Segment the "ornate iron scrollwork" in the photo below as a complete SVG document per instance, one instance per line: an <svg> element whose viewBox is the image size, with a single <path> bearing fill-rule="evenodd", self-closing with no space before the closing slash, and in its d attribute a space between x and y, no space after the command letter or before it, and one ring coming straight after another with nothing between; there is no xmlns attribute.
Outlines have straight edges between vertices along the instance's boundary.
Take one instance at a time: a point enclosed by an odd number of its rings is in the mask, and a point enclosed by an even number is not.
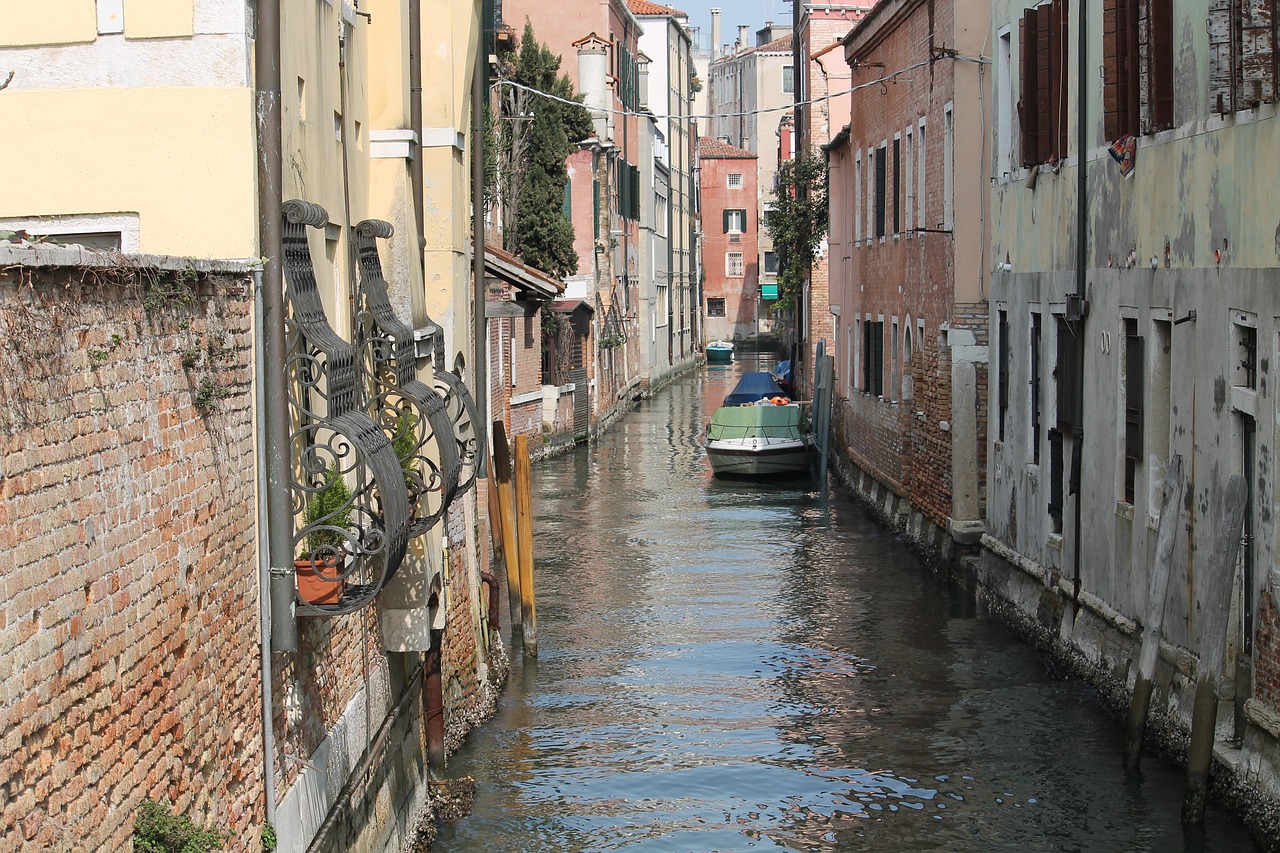
<svg viewBox="0 0 1280 853"><path fill-rule="evenodd" d="M461 466L456 488L447 498L448 504L465 492L475 481L479 468L480 452L487 452L487 448L480 448L478 424L479 419L475 401L459 375L438 369L434 376L434 383L444 398L448 415L456 440Z"/></svg>
<svg viewBox="0 0 1280 853"><path fill-rule="evenodd" d="M285 370L290 389L292 474L291 491L294 514L303 521L294 538L300 586L313 584L321 589L298 599L300 614L331 615L350 613L368 605L403 562L409 535L409 505L404 476L389 437L367 412L367 393L358 381L354 348L331 328L317 287L305 227L323 228L329 216L321 206L293 199L283 204L283 264L286 283L288 354Z"/></svg>
<svg viewBox="0 0 1280 853"><path fill-rule="evenodd" d="M458 487L462 464L445 399L435 390L416 378L415 351L412 330L394 314L379 257L377 239L392 237L392 224L381 220L364 220L356 226L355 240L359 255L362 312L357 324L373 392L369 401L368 414L390 435L409 494L411 515L410 536L422 535L441 519Z"/></svg>

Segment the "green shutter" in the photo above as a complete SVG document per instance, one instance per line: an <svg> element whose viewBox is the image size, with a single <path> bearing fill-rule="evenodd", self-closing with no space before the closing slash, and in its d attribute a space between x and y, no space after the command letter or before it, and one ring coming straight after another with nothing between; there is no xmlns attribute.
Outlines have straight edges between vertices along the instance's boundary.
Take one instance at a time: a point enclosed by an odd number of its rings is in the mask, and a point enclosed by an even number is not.
<svg viewBox="0 0 1280 853"><path fill-rule="evenodd" d="M564 191L562 205L562 211L566 218L572 220L571 193L571 182L566 179L564 186Z"/></svg>
<svg viewBox="0 0 1280 853"><path fill-rule="evenodd" d="M728 208L722 211L723 221L723 232L728 234L730 227L730 214L731 212Z"/></svg>

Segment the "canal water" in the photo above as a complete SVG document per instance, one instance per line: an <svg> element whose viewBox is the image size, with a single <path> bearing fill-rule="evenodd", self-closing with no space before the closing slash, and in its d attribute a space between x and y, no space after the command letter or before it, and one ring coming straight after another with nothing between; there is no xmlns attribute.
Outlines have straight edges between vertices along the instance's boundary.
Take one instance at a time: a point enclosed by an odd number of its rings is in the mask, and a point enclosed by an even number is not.
<svg viewBox="0 0 1280 853"><path fill-rule="evenodd" d="M1146 755L1141 779L1127 778L1120 768L1122 725L1108 716L1090 687L1057 677L1049 662L935 576L838 489L807 479L763 484L714 480L699 442L706 422L744 367L708 366L647 400L593 445L534 467L539 657L525 662L513 652L513 672L496 717L475 732L449 762L448 777L474 776L478 790L472 815L442 830L433 850L484 853L540 851L1161 851L1249 851L1257 849L1240 821L1211 806L1203 830L1185 831L1178 820L1183 778L1173 764Z"/></svg>

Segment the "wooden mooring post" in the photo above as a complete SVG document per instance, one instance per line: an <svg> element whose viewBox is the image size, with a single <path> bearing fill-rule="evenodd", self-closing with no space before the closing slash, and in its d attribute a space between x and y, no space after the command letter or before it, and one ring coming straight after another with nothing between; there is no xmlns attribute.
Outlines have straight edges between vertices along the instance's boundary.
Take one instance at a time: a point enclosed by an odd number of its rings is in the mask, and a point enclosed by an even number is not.
<svg viewBox="0 0 1280 853"><path fill-rule="evenodd" d="M526 656L537 658L536 617L533 554L531 482L531 465L527 435L517 435L515 441L514 470L515 490L520 576L521 607L523 626L523 646Z"/></svg>
<svg viewBox="0 0 1280 853"><path fill-rule="evenodd" d="M1197 620L1197 648L1199 660L1182 816L1183 824L1202 824L1207 795L1209 773L1215 737L1220 675L1224 659L1232 581L1240 544L1243 519L1247 501L1247 484L1240 474L1232 474L1223 494L1207 569L1198 579L1197 598L1200 604L1200 614Z"/></svg>
<svg viewBox="0 0 1280 853"><path fill-rule="evenodd" d="M521 590L518 539L511 454L506 435L504 423L499 419L492 422L494 453L493 479L496 483L498 503L498 514L501 520L502 553L507 584L513 647L516 635L523 631L522 619Z"/></svg>
<svg viewBox="0 0 1280 853"><path fill-rule="evenodd" d="M1143 619L1142 641L1133 697L1131 702L1124 746L1123 767L1136 771L1140 763L1142 745L1153 688L1153 682L1163 628L1163 622L1184 484L1181 455L1174 455L1170 461L1163 485L1163 500L1159 518L1155 560L1149 586L1147 604Z"/></svg>

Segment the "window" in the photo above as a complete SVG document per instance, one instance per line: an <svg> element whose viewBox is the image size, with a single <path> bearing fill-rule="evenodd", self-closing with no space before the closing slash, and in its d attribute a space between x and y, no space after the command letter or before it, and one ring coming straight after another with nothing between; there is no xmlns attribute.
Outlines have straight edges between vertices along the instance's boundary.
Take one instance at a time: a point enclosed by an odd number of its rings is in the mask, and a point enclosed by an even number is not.
<svg viewBox="0 0 1280 853"><path fill-rule="evenodd" d="M1009 339L1008 312L1002 309L998 311L997 333L998 337L998 408L997 439L1003 443L1005 437L1005 428L1009 397L1009 372L1011 368Z"/></svg>
<svg viewBox="0 0 1280 853"><path fill-rule="evenodd" d="M865 211L866 227L866 238L869 242L874 234L875 187L874 164L874 150L869 148L866 152L867 164L866 185L866 207Z"/></svg>
<svg viewBox="0 0 1280 853"><path fill-rule="evenodd" d="M1137 135L1171 127L1173 123L1173 43L1172 0L1104 0L1104 17L1115 22L1114 28L1103 33L1104 120L1107 139L1114 140L1126 134Z"/></svg>
<svg viewBox="0 0 1280 853"><path fill-rule="evenodd" d="M854 185L853 189L854 209L854 243L860 243L862 236L862 185L862 154L860 149L855 156L853 175Z"/></svg>
<svg viewBox="0 0 1280 853"><path fill-rule="evenodd" d="M1233 328L1236 352L1233 385L1250 390L1257 390L1258 363L1257 352L1257 336L1256 319L1246 314L1234 312Z"/></svg>
<svg viewBox="0 0 1280 853"><path fill-rule="evenodd" d="M1054 371L1057 381L1057 427L1064 432L1074 432L1084 427L1080 413L1083 348L1078 336L1078 327L1061 315L1057 316L1057 358Z"/></svg>
<svg viewBox="0 0 1280 853"><path fill-rule="evenodd" d="M902 211L902 193L901 140L896 134L892 145L893 169L892 184L893 200L892 223L892 234L899 234L902 229L901 215Z"/></svg>
<svg viewBox="0 0 1280 853"><path fill-rule="evenodd" d="M725 256L725 276L731 278L742 278L744 275L744 256L742 252L727 252Z"/></svg>
<svg viewBox="0 0 1280 853"><path fill-rule="evenodd" d="M735 234L745 233L746 229L746 213L745 209L727 209L723 211L724 227L724 233Z"/></svg>
<svg viewBox="0 0 1280 853"><path fill-rule="evenodd" d="M657 327L664 327L668 325L670 311L669 288L667 284L657 284L656 291L657 303L655 313L655 323Z"/></svg>
<svg viewBox="0 0 1280 853"><path fill-rule="evenodd" d="M954 170L953 166L954 148L953 108L949 103L944 110L944 161L943 226L944 230L952 231L954 223L953 211L954 203Z"/></svg>
<svg viewBox="0 0 1280 853"><path fill-rule="evenodd" d="M893 318L891 325L891 338L890 342L891 360L889 391L888 398L896 402L898 398L899 380L899 360L900 356L898 347L899 337L899 323L897 318Z"/></svg>
<svg viewBox="0 0 1280 853"><path fill-rule="evenodd" d="M667 197L655 192L654 200L655 204L654 225L657 236L662 237L667 236L668 217L669 215Z"/></svg>
<svg viewBox="0 0 1280 853"><path fill-rule="evenodd" d="M763 261L765 275L776 275L778 272L778 265L776 252L771 251L765 251Z"/></svg>
<svg viewBox="0 0 1280 853"><path fill-rule="evenodd" d="M996 160L995 174L999 176L1006 175L1014 170L1013 154L1013 126L1014 106L1012 96L1012 38L1011 29L1007 27L1000 32L998 46L996 92Z"/></svg>
<svg viewBox="0 0 1280 853"><path fill-rule="evenodd" d="M1031 420L1031 446L1032 464L1039 464L1041 457L1041 430L1042 426L1041 407L1041 355L1042 321L1039 311L1033 311L1031 318L1030 354L1031 392L1030 398Z"/></svg>
<svg viewBox="0 0 1280 853"><path fill-rule="evenodd" d="M874 321L867 320L864 324L863 349L864 353L863 368L863 390L875 396L883 396L883 321Z"/></svg>
<svg viewBox="0 0 1280 853"><path fill-rule="evenodd" d="M789 94L794 93L794 66L782 66L782 92Z"/></svg>
<svg viewBox="0 0 1280 853"><path fill-rule="evenodd" d="M901 399L905 402L910 402L913 398L913 352L910 320L908 320L903 329L902 384Z"/></svg>
<svg viewBox="0 0 1280 853"><path fill-rule="evenodd" d="M707 300L707 317L722 317L726 316L726 300L722 298L709 297Z"/></svg>
<svg viewBox="0 0 1280 853"><path fill-rule="evenodd" d="M1138 334L1138 321L1134 318L1125 318L1123 322L1124 340L1124 382L1122 389L1124 400L1125 423L1123 500L1130 505L1134 503L1137 474L1142 462L1144 419L1143 390L1145 367L1144 339Z"/></svg>
<svg viewBox="0 0 1280 853"><path fill-rule="evenodd" d="M1067 77L1068 27L1067 0L1052 0L1051 3L1027 10L1020 24L1020 110L1022 130L1022 162L1029 167L1064 157L1067 146Z"/></svg>
<svg viewBox="0 0 1280 853"><path fill-rule="evenodd" d="M886 148L882 146L875 150L875 196L874 233L877 238L883 238L886 233L886 207L887 203L886 192Z"/></svg>
<svg viewBox="0 0 1280 853"><path fill-rule="evenodd" d="M917 173L919 177L919 191L916 209L916 227L923 230L926 226L927 186L925 180L926 170L925 139L926 119L921 117L918 124L917 140L916 140L918 163Z"/></svg>
<svg viewBox="0 0 1280 853"><path fill-rule="evenodd" d="M729 173L727 176L727 188L732 189L741 189L743 186L743 173Z"/></svg>
<svg viewBox="0 0 1280 853"><path fill-rule="evenodd" d="M905 168L905 210L903 219L904 227L910 237L914 231L913 224L914 220L913 213L914 192L913 169L914 152L913 147L913 131L908 127L905 136L905 148L904 152Z"/></svg>
<svg viewBox="0 0 1280 853"><path fill-rule="evenodd" d="M1256 107L1259 103L1276 101L1280 70L1277 66L1280 54L1276 49L1277 26L1280 10L1278 0L1209 0L1207 25L1209 42L1209 108L1220 114Z"/></svg>

